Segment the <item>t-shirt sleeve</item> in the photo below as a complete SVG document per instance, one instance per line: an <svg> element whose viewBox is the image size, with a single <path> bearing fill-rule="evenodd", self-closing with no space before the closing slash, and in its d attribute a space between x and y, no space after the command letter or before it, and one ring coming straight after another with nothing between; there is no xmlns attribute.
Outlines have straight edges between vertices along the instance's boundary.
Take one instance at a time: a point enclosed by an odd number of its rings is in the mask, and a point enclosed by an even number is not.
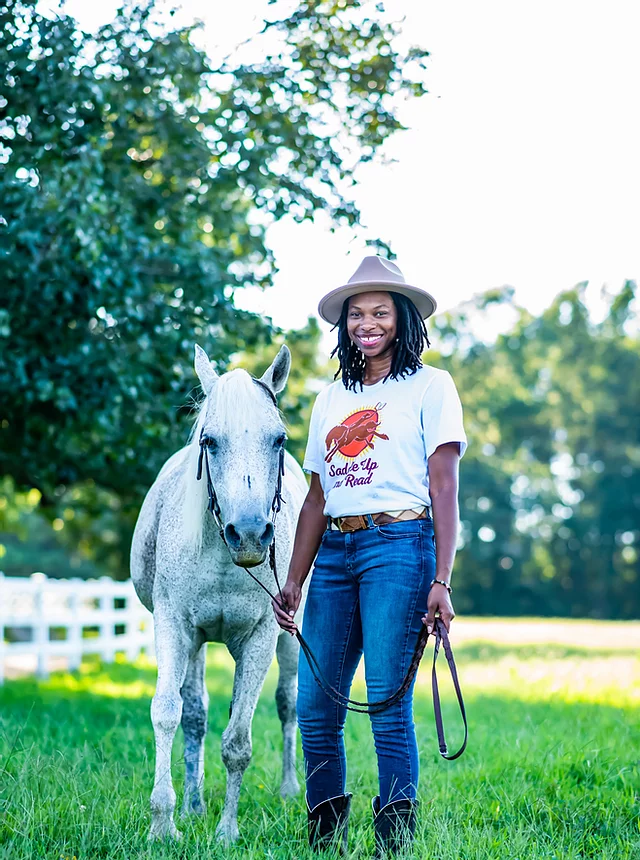
<svg viewBox="0 0 640 860"><path fill-rule="evenodd" d="M307 472L321 473L321 468L324 458L322 450L322 441L319 434L320 418L320 397L317 397L313 407L309 427L308 439L303 464L303 469Z"/></svg>
<svg viewBox="0 0 640 860"><path fill-rule="evenodd" d="M450 442L460 442L460 457L462 457L467 447L467 439L463 424L463 415L461 402L454 382L450 374L445 371L437 376L428 387L424 395L422 405L422 422L425 453L427 459L432 455L438 446Z"/></svg>

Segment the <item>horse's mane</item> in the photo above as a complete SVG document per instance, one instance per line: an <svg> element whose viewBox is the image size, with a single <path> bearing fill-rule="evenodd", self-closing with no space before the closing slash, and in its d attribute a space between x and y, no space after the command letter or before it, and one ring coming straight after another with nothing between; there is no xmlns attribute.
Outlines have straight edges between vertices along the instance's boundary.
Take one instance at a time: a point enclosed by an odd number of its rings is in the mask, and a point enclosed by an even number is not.
<svg viewBox="0 0 640 860"><path fill-rule="evenodd" d="M264 410L265 398L249 373L242 369L236 369L221 376L214 384L210 392L198 406L198 412L191 431L187 448L186 464L179 485L181 500L183 537L186 543L199 553L202 545L204 515L207 507L207 492L206 481L196 479L200 449L199 445L200 435L209 411L213 411L216 416L216 423L226 427L241 416L244 421L259 421Z"/></svg>

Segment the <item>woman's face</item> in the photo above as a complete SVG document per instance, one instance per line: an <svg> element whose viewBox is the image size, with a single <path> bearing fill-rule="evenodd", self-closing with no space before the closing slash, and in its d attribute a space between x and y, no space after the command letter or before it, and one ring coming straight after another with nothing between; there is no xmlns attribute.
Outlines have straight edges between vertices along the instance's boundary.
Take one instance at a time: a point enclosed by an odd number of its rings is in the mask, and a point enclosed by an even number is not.
<svg viewBox="0 0 640 860"><path fill-rule="evenodd" d="M349 338L366 357L377 357L394 348L396 339L397 319L397 311L391 295L387 292L376 292L361 293L350 297L347 318L347 327Z"/></svg>

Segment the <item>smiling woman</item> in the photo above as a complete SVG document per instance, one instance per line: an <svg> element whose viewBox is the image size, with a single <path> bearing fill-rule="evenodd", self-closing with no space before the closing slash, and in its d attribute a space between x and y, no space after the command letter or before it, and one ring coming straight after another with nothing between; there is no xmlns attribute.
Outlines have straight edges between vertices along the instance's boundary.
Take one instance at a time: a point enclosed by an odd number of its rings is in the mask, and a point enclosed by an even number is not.
<svg viewBox="0 0 640 860"><path fill-rule="evenodd" d="M318 395L312 414L304 468L311 473L311 486L300 515L287 582L282 592L287 606L273 605L280 626L293 631L302 589L317 551L302 633L330 686L347 698L356 668L364 654L369 702L386 705L370 712L378 761L379 793L373 800L375 834L379 855L393 853L413 838L416 826L418 755L412 710L412 685L387 708L387 701L403 684L423 623L431 633L437 613L448 630L454 615L449 588L458 526L457 489L458 461L466 446L460 401L449 373L422 364L421 355L428 341L424 320L435 311L435 301L425 290L407 284L398 266L390 260L368 255L348 283L329 292L320 302L319 314L338 328L339 379ZM335 839L345 848L351 797L346 791L346 762L343 735L346 711L319 688L305 660L299 666L298 718L307 773L307 802L310 845L319 850Z"/></svg>

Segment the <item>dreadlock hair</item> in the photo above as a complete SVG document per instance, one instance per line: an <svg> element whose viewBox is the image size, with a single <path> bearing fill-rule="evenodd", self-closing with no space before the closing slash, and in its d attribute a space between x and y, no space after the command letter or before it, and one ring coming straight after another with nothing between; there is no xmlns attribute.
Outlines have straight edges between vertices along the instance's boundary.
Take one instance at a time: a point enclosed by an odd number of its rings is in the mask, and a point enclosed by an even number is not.
<svg viewBox="0 0 640 860"><path fill-rule="evenodd" d="M397 312L396 342L390 370L384 380L390 378L395 379L414 374L422 365L421 356L425 346L430 347L426 326L413 302L404 295L389 291ZM365 368L365 356L351 341L348 334L347 320L349 307L349 297L343 303L340 317L337 324L338 332L338 343L330 357L337 355L340 366L333 379L340 377L346 389L356 391L357 385L362 391Z"/></svg>

